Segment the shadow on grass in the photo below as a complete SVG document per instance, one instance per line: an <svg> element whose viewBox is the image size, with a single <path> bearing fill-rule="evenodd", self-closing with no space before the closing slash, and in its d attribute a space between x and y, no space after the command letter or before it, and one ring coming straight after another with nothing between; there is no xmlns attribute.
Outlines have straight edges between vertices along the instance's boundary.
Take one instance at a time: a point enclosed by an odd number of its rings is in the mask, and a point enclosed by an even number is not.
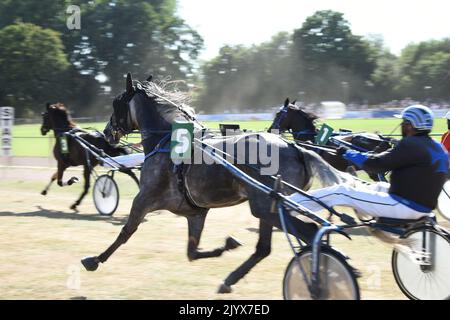
<svg viewBox="0 0 450 320"><path fill-rule="evenodd" d="M17 213L8 211L0 211L0 217L39 217L53 219L79 220L82 221L102 221L116 225L123 225L127 222L128 216L122 217L106 216L102 216L97 213L93 214L81 214L77 212L65 212L47 209L37 206L37 210L28 212L21 212ZM143 222L147 221L145 218Z"/></svg>

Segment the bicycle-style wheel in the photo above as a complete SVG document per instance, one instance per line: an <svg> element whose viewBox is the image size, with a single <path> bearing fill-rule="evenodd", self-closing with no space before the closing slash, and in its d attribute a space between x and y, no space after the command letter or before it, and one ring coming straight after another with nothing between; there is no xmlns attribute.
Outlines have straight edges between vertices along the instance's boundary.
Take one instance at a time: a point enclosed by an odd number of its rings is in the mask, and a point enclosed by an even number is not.
<svg viewBox="0 0 450 320"><path fill-rule="evenodd" d="M442 190L438 198L437 210L441 215L441 216L450 221L450 180L448 180L444 185Z"/></svg>
<svg viewBox="0 0 450 320"><path fill-rule="evenodd" d="M417 252L423 252L423 248L431 255L422 262L415 261L406 254L395 250L392 255L392 266L394 277L400 289L408 298L418 300L439 300L450 299L450 239L434 230L422 228L413 230L405 235L404 238L411 240L410 247Z"/></svg>
<svg viewBox="0 0 450 320"><path fill-rule="evenodd" d="M95 182L93 189L93 198L95 206L100 214L109 216L113 214L118 207L119 199L119 192L117 184L111 176L105 174L98 177Z"/></svg>
<svg viewBox="0 0 450 320"><path fill-rule="evenodd" d="M334 250L328 247L322 247L319 258L320 300L360 300L360 295L357 280L352 268L343 256ZM309 247L301 251L298 256L293 258L286 269L283 281L283 296L285 300L311 300L312 298L307 284L311 282L312 249Z"/></svg>

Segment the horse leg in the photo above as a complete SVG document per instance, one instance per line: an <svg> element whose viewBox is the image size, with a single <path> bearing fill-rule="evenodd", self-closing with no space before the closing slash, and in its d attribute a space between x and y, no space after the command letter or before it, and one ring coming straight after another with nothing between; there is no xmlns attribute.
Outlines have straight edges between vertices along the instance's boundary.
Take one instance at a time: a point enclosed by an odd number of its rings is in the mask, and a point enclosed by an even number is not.
<svg viewBox="0 0 450 320"><path fill-rule="evenodd" d="M270 255L271 250L272 232L272 225L261 219L260 218L259 227L259 237L255 252L242 264L225 279L223 283L219 288L218 293L229 293L232 291L231 286L238 282L242 278L258 263L266 257Z"/></svg>
<svg viewBox="0 0 450 320"><path fill-rule="evenodd" d="M78 180L78 178L74 177L70 178L67 182L63 182L62 178L63 178L64 171L70 166L68 165L67 165L62 161L58 161L57 170L57 184L61 187L68 185L72 185L72 184L77 182Z"/></svg>
<svg viewBox="0 0 450 320"><path fill-rule="evenodd" d="M85 182L84 187L84 189L78 200L69 208L76 211L76 208L81 202L88 192L88 191L90 187L90 181L91 169L89 166L85 165L83 174Z"/></svg>
<svg viewBox="0 0 450 320"><path fill-rule="evenodd" d="M231 250L241 246L241 243L232 237L227 237L224 247L217 248L211 251L200 251L198 247L200 240L202 231L204 227L207 211L196 215L187 217L188 223L188 232L189 236L188 243L187 253L189 261L205 258L218 257L222 255L224 251Z"/></svg>
<svg viewBox="0 0 450 320"><path fill-rule="evenodd" d="M98 256L92 257L88 257L81 260L81 262L85 268L89 271L95 271L98 267L99 263L103 263L107 261L110 256L123 244L125 244L132 235L135 232L147 213L151 211L156 210L157 208L151 207L151 202L147 207L148 197L143 195L145 194L140 192L136 197L133 202L130 214L127 222L122 229L120 233L116 239L110 247L106 248L108 249Z"/></svg>
<svg viewBox="0 0 450 320"><path fill-rule="evenodd" d="M55 172L52 176L50 181L45 188L41 193L43 195L47 195L47 193L49 189L52 184L57 178L57 172Z"/></svg>

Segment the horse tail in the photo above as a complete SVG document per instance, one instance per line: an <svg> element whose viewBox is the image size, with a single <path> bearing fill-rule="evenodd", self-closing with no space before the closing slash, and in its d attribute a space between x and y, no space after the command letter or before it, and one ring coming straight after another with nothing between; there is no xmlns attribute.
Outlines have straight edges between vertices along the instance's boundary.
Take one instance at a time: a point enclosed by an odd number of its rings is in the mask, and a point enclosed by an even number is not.
<svg viewBox="0 0 450 320"><path fill-rule="evenodd" d="M346 182L347 178L344 173L342 173L335 169L321 158L319 155L314 152L301 147L295 144L293 144L297 149L299 153L300 157L303 161L307 174L308 181L304 190L308 190L311 186L314 178L318 178L320 181L323 187L325 187Z"/></svg>

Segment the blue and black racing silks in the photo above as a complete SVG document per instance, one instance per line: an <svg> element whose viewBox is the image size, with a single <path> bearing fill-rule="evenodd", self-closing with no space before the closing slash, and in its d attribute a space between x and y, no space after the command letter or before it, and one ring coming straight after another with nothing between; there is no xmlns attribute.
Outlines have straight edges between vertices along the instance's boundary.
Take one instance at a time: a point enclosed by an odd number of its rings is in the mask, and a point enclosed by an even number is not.
<svg viewBox="0 0 450 320"><path fill-rule="evenodd" d="M449 169L449 155L442 145L435 141L427 135L418 135L404 138L395 148L379 154L361 153L353 150L349 150L342 156L346 159L364 170L376 173L383 173L391 170L390 185L389 192L393 198L404 200L403 203L418 211L430 211L436 207L439 195L446 180Z"/></svg>

